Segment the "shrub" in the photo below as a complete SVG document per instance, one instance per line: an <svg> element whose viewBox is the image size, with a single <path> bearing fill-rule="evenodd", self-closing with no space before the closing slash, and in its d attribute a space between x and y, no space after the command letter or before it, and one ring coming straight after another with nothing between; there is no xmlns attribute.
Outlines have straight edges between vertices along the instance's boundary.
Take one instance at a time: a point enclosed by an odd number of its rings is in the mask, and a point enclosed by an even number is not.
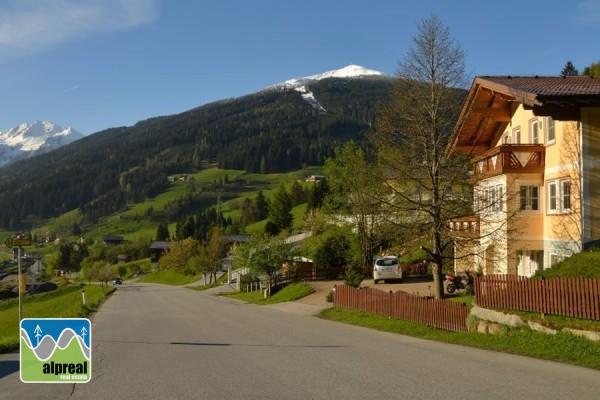
<svg viewBox="0 0 600 400"><path fill-rule="evenodd" d="M534 277L540 277L542 276L547 278L558 277L572 277L595 278L600 278L600 249L593 249L591 250L575 254L570 257L563 260L552 267L536 273Z"/></svg>

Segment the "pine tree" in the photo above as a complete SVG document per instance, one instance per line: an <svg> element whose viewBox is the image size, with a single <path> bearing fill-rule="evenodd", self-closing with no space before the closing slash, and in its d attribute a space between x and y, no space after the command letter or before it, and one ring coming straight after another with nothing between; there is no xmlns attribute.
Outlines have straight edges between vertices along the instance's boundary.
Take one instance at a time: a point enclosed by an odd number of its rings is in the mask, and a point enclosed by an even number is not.
<svg viewBox="0 0 600 400"><path fill-rule="evenodd" d="M578 71L572 63L571 61L567 61L567 62L561 72L561 75L564 76L575 76L579 75L579 72Z"/></svg>
<svg viewBox="0 0 600 400"><path fill-rule="evenodd" d="M293 216L291 213L292 207L292 198L283 185L280 185L273 197L268 203L269 219L274 225L278 227L279 231L284 231L292 226Z"/></svg>

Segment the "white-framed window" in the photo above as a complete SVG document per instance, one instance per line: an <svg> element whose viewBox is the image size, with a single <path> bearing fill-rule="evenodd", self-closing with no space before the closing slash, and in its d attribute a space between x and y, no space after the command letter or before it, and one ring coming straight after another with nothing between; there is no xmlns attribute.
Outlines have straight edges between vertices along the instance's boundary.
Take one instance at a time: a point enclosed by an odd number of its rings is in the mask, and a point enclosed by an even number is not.
<svg viewBox="0 0 600 400"><path fill-rule="evenodd" d="M531 144L535 144L539 143L539 141L538 120L534 119L529 122L530 134L530 142Z"/></svg>
<svg viewBox="0 0 600 400"><path fill-rule="evenodd" d="M551 144L555 142L555 123L552 117L546 117L545 122L546 142L547 144Z"/></svg>
<svg viewBox="0 0 600 400"><path fill-rule="evenodd" d="M520 127L515 127L512 132L512 136L510 142L514 144L520 144L521 131Z"/></svg>
<svg viewBox="0 0 600 400"><path fill-rule="evenodd" d="M490 213L491 212L502 212L504 208L504 188L502 184L497 184L499 185L490 186L483 189L481 193L481 202L480 204L482 212Z"/></svg>
<svg viewBox="0 0 600 400"><path fill-rule="evenodd" d="M519 189L519 210L539 210L539 185L521 185Z"/></svg>
<svg viewBox="0 0 600 400"><path fill-rule="evenodd" d="M547 186L548 208L548 213L551 214L566 213L571 211L571 194L570 179L562 179L560 180L550 181Z"/></svg>
<svg viewBox="0 0 600 400"><path fill-rule="evenodd" d="M521 276L527 276L532 277L536 272L544 270L543 269L544 254L543 250L517 250L516 254L517 256L517 274Z"/></svg>
<svg viewBox="0 0 600 400"><path fill-rule="evenodd" d="M511 142L511 138L509 132L505 132L502 139L502 143L505 144L510 144Z"/></svg>

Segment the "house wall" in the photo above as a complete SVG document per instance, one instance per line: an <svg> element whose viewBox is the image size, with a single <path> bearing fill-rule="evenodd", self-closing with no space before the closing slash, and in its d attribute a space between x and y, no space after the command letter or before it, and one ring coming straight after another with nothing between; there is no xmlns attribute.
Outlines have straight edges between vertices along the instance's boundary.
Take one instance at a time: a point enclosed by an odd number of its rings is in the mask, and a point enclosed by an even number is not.
<svg viewBox="0 0 600 400"><path fill-rule="evenodd" d="M581 112L582 152L583 156L582 177L583 192L582 211L582 240L584 248L600 245L600 111L596 108L582 108Z"/></svg>
<svg viewBox="0 0 600 400"><path fill-rule="evenodd" d="M581 250L582 237L580 156L582 152L579 124L575 121L554 121L555 140L548 141L548 117L537 117L530 111L518 105L511 120L498 134L495 146L506 144L533 144L532 121L537 122L537 143L545 145L545 169L543 174L510 174L483 180L475 186L475 194L487 186L503 184L505 200L501 221L497 219L499 214L490 218L490 214L480 213L482 238L477 246L477 268L486 273L504 273L530 276L539 269L550 267L552 263ZM588 138L584 146L588 155L587 172L584 182L584 193L589 200L584 211L588 241L597 240L600 245L600 111L590 109L584 113L583 135ZM571 212L554 214L548 211L548 183L568 178L571 183ZM519 188L523 185L535 185L539 187L539 210L519 210ZM522 163L526 161L527 154L522 154Z"/></svg>

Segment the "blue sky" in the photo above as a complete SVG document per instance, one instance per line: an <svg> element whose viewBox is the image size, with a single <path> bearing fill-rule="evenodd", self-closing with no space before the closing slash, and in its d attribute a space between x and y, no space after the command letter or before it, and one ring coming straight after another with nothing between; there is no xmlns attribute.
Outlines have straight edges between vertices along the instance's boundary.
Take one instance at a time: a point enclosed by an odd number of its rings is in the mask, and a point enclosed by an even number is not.
<svg viewBox="0 0 600 400"><path fill-rule="evenodd" d="M409 48L419 22L436 13L465 52L467 72L474 75L558 75L569 59L581 71L592 63L600 61L600 0L577 0L566 2L551 0L507 0L499 2L432 0L405 1L399 0L214 0L0 0L0 130L12 128L22 123L44 119L88 134L112 127L133 125L138 121L152 117L179 113L213 101L245 95L286 80L320 73L354 64L393 75Z"/></svg>

